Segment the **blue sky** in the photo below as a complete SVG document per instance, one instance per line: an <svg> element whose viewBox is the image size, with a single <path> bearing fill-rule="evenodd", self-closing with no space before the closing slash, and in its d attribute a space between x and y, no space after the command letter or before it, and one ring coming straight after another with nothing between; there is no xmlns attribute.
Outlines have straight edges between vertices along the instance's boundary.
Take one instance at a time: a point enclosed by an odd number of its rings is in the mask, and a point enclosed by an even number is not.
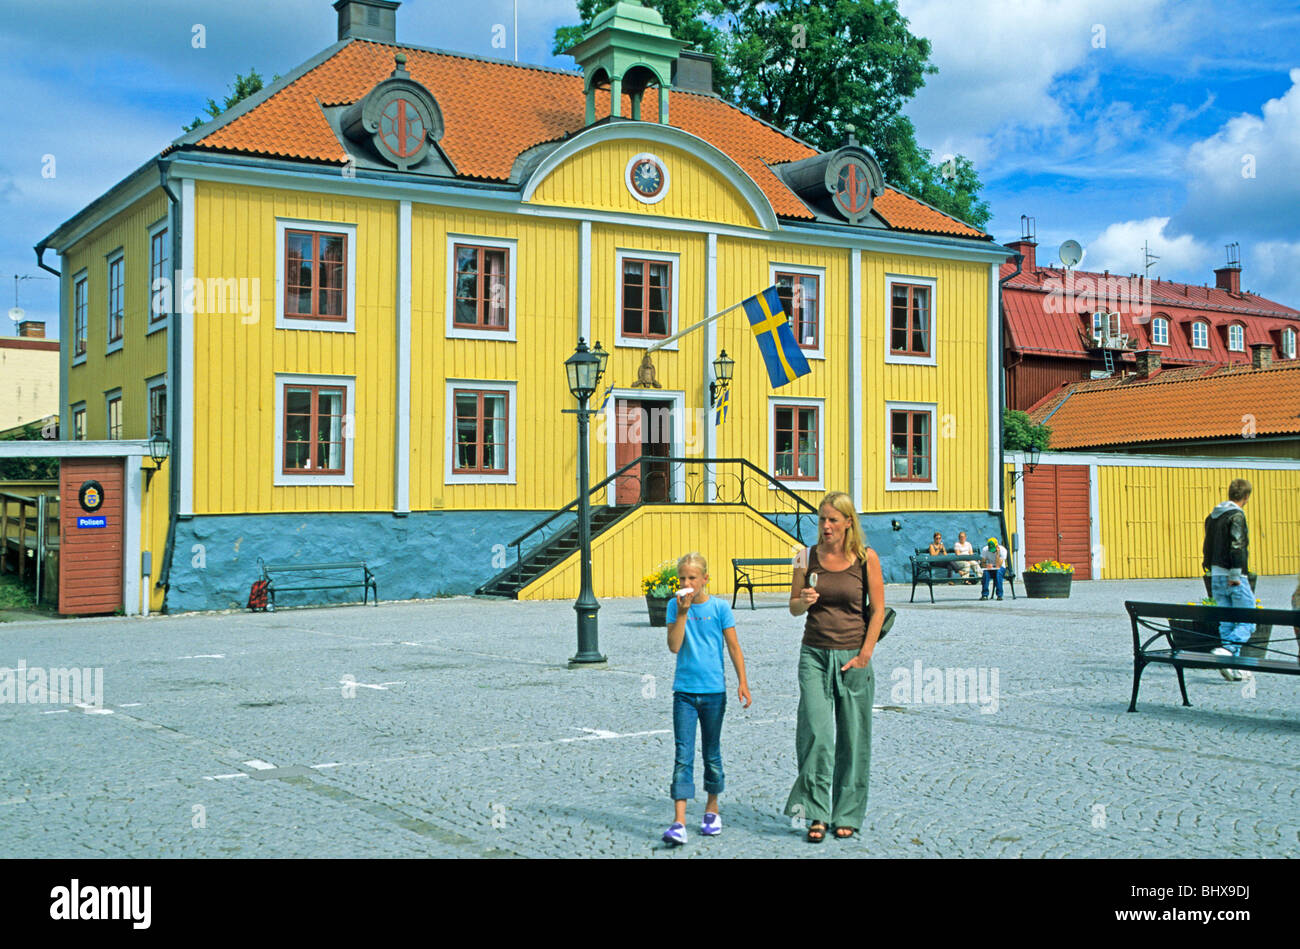
<svg viewBox="0 0 1300 949"><path fill-rule="evenodd" d="M1244 287L1300 309L1300 7L1287 0L1236 2L1193 0L899 0L914 33L930 38L937 73L908 107L922 144L939 156L960 152L976 161L994 215L989 230L1002 242L1018 237L1021 213L1036 217L1040 261L1054 261L1059 242L1072 237L1085 246L1084 268L1139 271L1144 239L1161 258L1151 276L1210 283L1229 240L1241 243ZM0 1L0 89L0 275L0 299L13 306L13 273L49 277L34 264L33 244L164 147L211 97L222 98L235 74L256 67L265 77L286 72L335 41L337 20L329 0L277 0L273 2L152 0L121 5L85 0ZM405 0L398 12L399 41L499 57L513 55L512 0ZM519 59L570 69L572 60L549 55L553 29L577 20L574 0L519 0ZM56 333L57 281L25 280L19 289L21 307ZM203 27L205 46L194 47L195 26ZM492 46L504 34L506 50ZM5 319L0 334L15 332Z"/></svg>

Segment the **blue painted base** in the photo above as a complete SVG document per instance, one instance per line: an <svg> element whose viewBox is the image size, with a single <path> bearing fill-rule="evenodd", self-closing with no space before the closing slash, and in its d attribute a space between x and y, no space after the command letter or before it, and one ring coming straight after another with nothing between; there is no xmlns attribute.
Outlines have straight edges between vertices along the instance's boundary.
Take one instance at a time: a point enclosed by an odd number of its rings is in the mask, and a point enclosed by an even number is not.
<svg viewBox="0 0 1300 949"><path fill-rule="evenodd" d="M928 548L936 530L941 532L945 546L951 552L959 531L964 530L975 551L971 559L977 559L979 550L990 537L996 537L1011 551L1008 538L1001 536L998 516L987 511L941 511L935 512L861 513L859 518L869 546L880 556L885 583L911 583L910 558L917 548ZM816 535L816 525L810 515L799 518L803 541L810 544ZM771 515L768 519L791 534L796 534L794 517L786 515ZM895 530L891 524L897 519L901 529Z"/></svg>
<svg viewBox="0 0 1300 949"><path fill-rule="evenodd" d="M477 587L514 561L514 550L504 545L550 513L543 511L453 511L449 512L415 512L401 518L388 513L316 513L236 515L202 515L178 522L165 610L172 613L245 607L251 585L259 576L257 560L314 562L364 560L375 574L381 600L428 598L443 594L472 594ZM361 600L361 589L349 591L314 591L278 596L279 606Z"/></svg>

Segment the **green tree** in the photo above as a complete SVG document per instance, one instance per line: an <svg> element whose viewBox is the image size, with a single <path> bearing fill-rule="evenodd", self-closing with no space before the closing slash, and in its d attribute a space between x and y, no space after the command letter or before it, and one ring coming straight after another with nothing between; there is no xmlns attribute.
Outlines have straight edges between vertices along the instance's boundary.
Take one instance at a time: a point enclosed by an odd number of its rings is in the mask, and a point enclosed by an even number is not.
<svg viewBox="0 0 1300 949"><path fill-rule="evenodd" d="M1026 412L1006 408L1003 413L1003 448L1009 451L1023 451L1032 447L1044 452L1048 449L1050 440L1050 428L1044 425L1034 425Z"/></svg>
<svg viewBox="0 0 1300 949"><path fill-rule="evenodd" d="M197 117L182 129L187 133L221 115L242 100L262 90L265 82L256 69L251 68L247 75L237 74L233 86L231 94L226 96L221 106L209 97L207 101L207 117ZM273 77L272 82L281 78L277 75Z"/></svg>
<svg viewBox="0 0 1300 949"><path fill-rule="evenodd" d="M59 464L58 459L50 458L8 458L0 460L0 480L53 480L58 478ZM35 421L7 431L4 435L0 435L0 441L35 441L49 438L58 439L57 424L50 421Z"/></svg>
<svg viewBox="0 0 1300 949"><path fill-rule="evenodd" d="M976 227L983 228L991 217L988 205L977 197L982 184L972 163L964 155L938 161L916 142L914 126L901 110L937 69L929 62L930 42L911 33L894 0L644 0L644 4L658 10L675 36L714 56L714 85L721 97L826 152L842 146L851 132L874 154L888 183ZM571 47L610 0L577 0L582 24L557 28L552 51L559 54Z"/></svg>

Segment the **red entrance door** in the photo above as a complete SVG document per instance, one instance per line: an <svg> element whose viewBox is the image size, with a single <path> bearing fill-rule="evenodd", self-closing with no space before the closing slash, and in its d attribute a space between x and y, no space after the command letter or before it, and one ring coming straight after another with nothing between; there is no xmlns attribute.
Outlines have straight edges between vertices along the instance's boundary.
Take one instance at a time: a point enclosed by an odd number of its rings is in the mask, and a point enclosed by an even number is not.
<svg viewBox="0 0 1300 949"><path fill-rule="evenodd" d="M671 401L631 400L616 399L615 416L616 420L615 471L641 456L670 457L672 441ZM623 505L634 504L640 501L663 502L671 500L671 468L667 462L646 461L615 480L615 504Z"/></svg>
<svg viewBox="0 0 1300 949"><path fill-rule="evenodd" d="M125 483L123 461L119 459L76 458L61 460L60 472L59 612L66 614L112 613L123 606L124 517L126 509L124 494Z"/></svg>
<svg viewBox="0 0 1300 949"><path fill-rule="evenodd" d="M1023 502L1025 506L1025 546L1026 566L1049 559L1072 564L1075 568L1074 579L1081 580L1091 579L1089 491L1089 470L1087 465L1041 465L1024 477Z"/></svg>

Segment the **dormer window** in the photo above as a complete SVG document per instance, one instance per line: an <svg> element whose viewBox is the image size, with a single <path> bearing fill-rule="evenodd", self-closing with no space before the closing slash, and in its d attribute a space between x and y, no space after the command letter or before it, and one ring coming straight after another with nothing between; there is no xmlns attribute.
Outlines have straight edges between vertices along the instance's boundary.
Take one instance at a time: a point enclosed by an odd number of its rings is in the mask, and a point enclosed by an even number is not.
<svg viewBox="0 0 1300 949"><path fill-rule="evenodd" d="M1281 338L1281 351L1283 358L1292 359L1296 359L1296 351L1297 335L1295 330L1291 328L1286 328L1282 331Z"/></svg>
<svg viewBox="0 0 1300 949"><path fill-rule="evenodd" d="M1191 333L1192 347L1198 349L1209 349L1208 332L1208 324L1198 320L1191 325Z"/></svg>
<svg viewBox="0 0 1300 949"><path fill-rule="evenodd" d="M1168 335L1169 324L1167 319L1162 317L1155 317L1152 321L1151 340L1154 345L1158 345L1167 346L1169 342Z"/></svg>
<svg viewBox="0 0 1300 949"><path fill-rule="evenodd" d="M440 109L432 94L420 83L412 79L406 69L407 56L398 52L395 56L395 68L390 77L377 85L361 99L345 109L339 121L342 130L348 139L358 144L367 145L382 161L403 171L420 166L434 148L436 156L442 157L435 144L443 136L444 124Z"/></svg>
<svg viewBox="0 0 1300 949"><path fill-rule="evenodd" d="M1229 351L1244 352L1245 347L1244 340L1244 327L1239 324L1230 324L1227 329L1227 342Z"/></svg>

